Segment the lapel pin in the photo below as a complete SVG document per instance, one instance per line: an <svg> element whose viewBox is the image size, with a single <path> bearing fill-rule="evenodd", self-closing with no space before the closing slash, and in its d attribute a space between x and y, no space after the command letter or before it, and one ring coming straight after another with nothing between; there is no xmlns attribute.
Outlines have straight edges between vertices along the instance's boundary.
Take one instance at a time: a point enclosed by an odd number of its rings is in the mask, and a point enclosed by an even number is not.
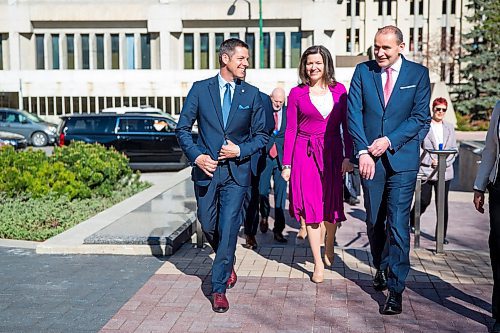
<svg viewBox="0 0 500 333"><path fill-rule="evenodd" d="M243 89L240 91L243 93L246 91Z"/></svg>

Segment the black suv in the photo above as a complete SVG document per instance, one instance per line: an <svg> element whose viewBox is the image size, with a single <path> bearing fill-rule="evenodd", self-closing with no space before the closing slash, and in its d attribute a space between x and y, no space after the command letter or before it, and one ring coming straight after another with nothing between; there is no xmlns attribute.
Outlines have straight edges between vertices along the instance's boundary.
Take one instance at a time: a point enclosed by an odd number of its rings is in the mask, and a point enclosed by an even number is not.
<svg viewBox="0 0 500 333"><path fill-rule="evenodd" d="M130 166L134 169L144 170L149 169L180 169L185 167L188 163L177 141L174 131L177 122L170 116L166 115L135 113L115 114L109 113L99 114L78 114L62 116L62 122L58 128L59 140L59 146L68 145L72 141L82 141L88 143L100 143L107 147L113 146L128 157Z"/></svg>

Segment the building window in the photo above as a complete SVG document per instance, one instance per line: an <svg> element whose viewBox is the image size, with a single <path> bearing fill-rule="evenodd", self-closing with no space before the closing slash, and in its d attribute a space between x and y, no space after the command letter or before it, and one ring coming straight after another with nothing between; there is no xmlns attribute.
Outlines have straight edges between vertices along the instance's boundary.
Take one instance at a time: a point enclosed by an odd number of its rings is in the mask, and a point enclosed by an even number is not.
<svg viewBox="0 0 500 333"><path fill-rule="evenodd" d="M453 52L453 48L455 43L455 27L450 27L450 39L449 43L450 51Z"/></svg>
<svg viewBox="0 0 500 333"><path fill-rule="evenodd" d="M442 27L441 30L441 51L445 51L446 49L446 27Z"/></svg>
<svg viewBox="0 0 500 333"><path fill-rule="evenodd" d="M224 34L222 33L216 33L215 36L215 54L214 58L215 60L215 66L216 68L220 68L219 57L219 52L220 46L224 40Z"/></svg>
<svg viewBox="0 0 500 333"><path fill-rule="evenodd" d="M275 47L275 67L278 68L285 68L285 33L281 32L277 32L276 34Z"/></svg>
<svg viewBox="0 0 500 333"><path fill-rule="evenodd" d="M351 0L347 0L346 3L346 7L347 5L346 10L347 10L346 14L347 16L351 16Z"/></svg>
<svg viewBox="0 0 500 333"><path fill-rule="evenodd" d="M415 1L416 0L411 0L410 3L410 15L414 15L415 13L414 9Z"/></svg>
<svg viewBox="0 0 500 333"><path fill-rule="evenodd" d="M447 0L442 0L442 14L446 14L447 13L446 8L447 4Z"/></svg>
<svg viewBox="0 0 500 333"><path fill-rule="evenodd" d="M446 78L446 65L445 63L441 63L441 71L440 75L441 81L443 81L444 82Z"/></svg>
<svg viewBox="0 0 500 333"><path fill-rule="evenodd" d="M90 65L89 60L90 56L89 47L89 35L87 34L82 34L81 37L82 49L81 47L82 53L82 69L90 69Z"/></svg>
<svg viewBox="0 0 500 333"><path fill-rule="evenodd" d="M230 33L230 38L234 38L239 39L240 37L239 38L239 33Z"/></svg>
<svg viewBox="0 0 500 333"><path fill-rule="evenodd" d="M135 44L134 35L132 34L126 34L126 69L135 69Z"/></svg>
<svg viewBox="0 0 500 333"><path fill-rule="evenodd" d="M360 0L356 0L355 7L356 16L360 16Z"/></svg>
<svg viewBox="0 0 500 333"><path fill-rule="evenodd" d="M418 51L423 51L423 28L421 27L419 28L418 29Z"/></svg>
<svg viewBox="0 0 500 333"><path fill-rule="evenodd" d="M262 64L263 63L264 68L270 68L270 35L267 31L266 33L263 33L263 44L264 50L263 55L264 57L263 62L261 61Z"/></svg>
<svg viewBox="0 0 500 333"><path fill-rule="evenodd" d="M419 15L423 15L424 0L419 0L418 7L418 13Z"/></svg>
<svg viewBox="0 0 500 333"><path fill-rule="evenodd" d="M119 34L111 34L111 68L114 69L120 69L119 58Z"/></svg>
<svg viewBox="0 0 500 333"><path fill-rule="evenodd" d="M151 41L150 34L141 34L141 68L144 69L151 69Z"/></svg>
<svg viewBox="0 0 500 333"><path fill-rule="evenodd" d="M207 33L201 33L200 36L200 53L201 51L200 58L200 68L203 69L209 69L209 34Z"/></svg>
<svg viewBox="0 0 500 333"><path fill-rule="evenodd" d="M52 49L52 69L58 69L60 68L59 55L59 35L57 34L53 34L51 35Z"/></svg>
<svg viewBox="0 0 500 333"><path fill-rule="evenodd" d="M74 50L74 36L73 34L69 34L67 35L66 36L66 41L67 69L74 69L75 67L74 61L75 57Z"/></svg>
<svg viewBox="0 0 500 333"><path fill-rule="evenodd" d="M451 0L451 14L456 14L456 0Z"/></svg>
<svg viewBox="0 0 500 333"><path fill-rule="evenodd" d="M409 37L409 51L414 51L414 28L410 28Z"/></svg>
<svg viewBox="0 0 500 333"><path fill-rule="evenodd" d="M352 1L355 1L355 16L359 16L360 14L360 0L348 0L346 1L347 9L347 16L351 16L352 15L351 6Z"/></svg>
<svg viewBox="0 0 500 333"><path fill-rule="evenodd" d="M4 34L0 34L0 70L2 70L4 69L3 64L3 46Z"/></svg>
<svg viewBox="0 0 500 333"><path fill-rule="evenodd" d="M184 34L184 69L194 69L194 35L190 33L188 34Z"/></svg>
<svg viewBox="0 0 500 333"><path fill-rule="evenodd" d="M387 0L387 15L389 15L389 17L392 13L392 0Z"/></svg>
<svg viewBox="0 0 500 333"><path fill-rule="evenodd" d="M449 67L449 82L447 83L453 84L454 82L455 73L454 68L454 63L451 63Z"/></svg>
<svg viewBox="0 0 500 333"><path fill-rule="evenodd" d="M104 35L102 34L97 34L96 37L96 64L96 68L99 69L104 69Z"/></svg>
<svg viewBox="0 0 500 333"><path fill-rule="evenodd" d="M355 52L359 52L360 48L360 29L355 29Z"/></svg>
<svg viewBox="0 0 500 333"><path fill-rule="evenodd" d="M347 29L346 30L346 52L351 52L351 29L349 28Z"/></svg>
<svg viewBox="0 0 500 333"><path fill-rule="evenodd" d="M36 34L35 38L36 40L36 69L44 69L45 65L44 66L45 61L44 46L44 35L42 34Z"/></svg>
<svg viewBox="0 0 500 333"><path fill-rule="evenodd" d="M247 44L249 48L249 68L255 68L255 37L254 33L246 33L245 36L245 41Z"/></svg>
<svg viewBox="0 0 500 333"><path fill-rule="evenodd" d="M300 62L301 52L301 36L302 38L301 32L292 32L291 35L291 67L294 68L298 68Z"/></svg>
<svg viewBox="0 0 500 333"><path fill-rule="evenodd" d="M382 0L378 0L378 14L379 16L383 15L383 2Z"/></svg>

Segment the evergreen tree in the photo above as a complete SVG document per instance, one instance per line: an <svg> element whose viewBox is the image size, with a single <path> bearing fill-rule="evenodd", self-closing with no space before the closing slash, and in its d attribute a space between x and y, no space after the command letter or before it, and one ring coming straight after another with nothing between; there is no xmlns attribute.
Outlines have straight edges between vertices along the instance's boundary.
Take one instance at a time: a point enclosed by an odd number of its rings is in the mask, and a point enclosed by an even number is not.
<svg viewBox="0 0 500 333"><path fill-rule="evenodd" d="M470 0L468 7L474 10L474 14L466 19L473 24L472 30L463 35L465 42L463 46L466 51L466 55L459 60L464 67L461 70L461 78L463 83L459 85L456 91L457 97L454 106L462 114L466 114L470 115L472 119L487 119L500 95L499 77L500 39L500 0Z"/></svg>

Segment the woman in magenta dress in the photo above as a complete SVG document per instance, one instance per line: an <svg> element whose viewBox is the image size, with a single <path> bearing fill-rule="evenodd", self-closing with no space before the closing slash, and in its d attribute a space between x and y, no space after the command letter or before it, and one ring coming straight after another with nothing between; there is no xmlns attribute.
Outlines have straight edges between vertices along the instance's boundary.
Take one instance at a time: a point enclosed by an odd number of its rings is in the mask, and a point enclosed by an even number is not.
<svg viewBox="0 0 500 333"><path fill-rule="evenodd" d="M346 120L347 104L347 94L344 85L335 81L333 62L330 52L324 46L311 46L302 54L299 70L300 84L291 90L288 98L287 115L287 125L285 134L283 163L284 167L282 174L286 181L290 180L289 189L290 204L289 209L291 216L306 224L307 233L315 264L312 282L319 283L323 281L324 264L321 258L321 223L326 226L325 255L324 262L328 267L333 263L334 251L334 238L338 223L346 220L343 207L343 173L353 169L349 159L352 153L352 141L348 133Z"/></svg>

